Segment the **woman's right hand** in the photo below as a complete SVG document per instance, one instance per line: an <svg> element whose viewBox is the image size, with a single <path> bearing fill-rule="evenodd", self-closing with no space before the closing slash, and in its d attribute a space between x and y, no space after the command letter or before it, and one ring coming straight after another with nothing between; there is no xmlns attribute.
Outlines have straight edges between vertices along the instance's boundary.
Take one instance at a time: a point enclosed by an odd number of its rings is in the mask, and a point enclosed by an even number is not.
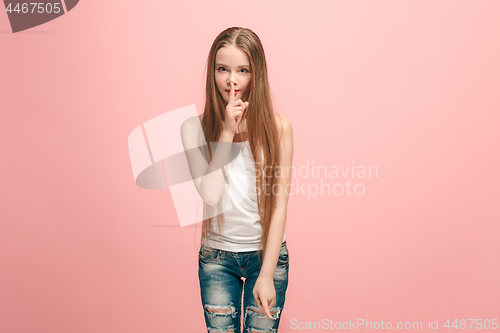
<svg viewBox="0 0 500 333"><path fill-rule="evenodd" d="M226 109L225 117L223 126L223 130L233 135L234 136L243 116L243 115L249 104L248 102L243 102L241 99L235 100L235 94L234 83L230 81L230 89L229 100Z"/></svg>

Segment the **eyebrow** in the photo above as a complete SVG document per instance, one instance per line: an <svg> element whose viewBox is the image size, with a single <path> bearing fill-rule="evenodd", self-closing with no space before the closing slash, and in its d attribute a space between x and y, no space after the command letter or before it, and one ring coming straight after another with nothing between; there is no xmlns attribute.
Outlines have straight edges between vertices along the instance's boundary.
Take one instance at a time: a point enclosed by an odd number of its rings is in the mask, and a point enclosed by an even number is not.
<svg viewBox="0 0 500 333"><path fill-rule="evenodd" d="M217 63L214 65L219 66L221 66L230 67L224 64L218 63ZM238 66L238 68L245 67L250 67L250 65L241 65L243 66Z"/></svg>

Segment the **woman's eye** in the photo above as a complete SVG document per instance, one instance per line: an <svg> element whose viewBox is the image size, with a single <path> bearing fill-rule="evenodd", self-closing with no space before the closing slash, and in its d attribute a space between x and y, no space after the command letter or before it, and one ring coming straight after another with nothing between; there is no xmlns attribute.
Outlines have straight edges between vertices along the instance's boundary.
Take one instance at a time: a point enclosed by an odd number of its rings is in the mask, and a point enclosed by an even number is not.
<svg viewBox="0 0 500 333"><path fill-rule="evenodd" d="M249 73L249 70L245 68L240 69L240 72L243 71L243 73ZM228 71L225 69L227 68L222 67L219 67L218 70L222 72Z"/></svg>

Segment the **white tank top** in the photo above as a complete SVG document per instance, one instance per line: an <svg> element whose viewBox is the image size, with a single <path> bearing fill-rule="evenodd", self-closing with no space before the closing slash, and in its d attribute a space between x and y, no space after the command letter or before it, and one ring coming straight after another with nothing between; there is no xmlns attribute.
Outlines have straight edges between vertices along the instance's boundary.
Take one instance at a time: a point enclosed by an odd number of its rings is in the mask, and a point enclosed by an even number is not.
<svg viewBox="0 0 500 333"><path fill-rule="evenodd" d="M256 251L260 249L259 246L262 234L262 229L260 217L258 210L255 168L255 164L253 156L250 149L249 142L232 142L239 146L241 154L225 167L228 182L221 197L223 208L229 199L233 207L224 212L224 221L221 228L221 234L218 233L217 218L213 218L212 223L212 233L208 241L204 238L201 240L203 245L227 251L236 252ZM217 208L208 205L204 205L206 209L214 209L215 212ZM285 234L282 241L286 240Z"/></svg>

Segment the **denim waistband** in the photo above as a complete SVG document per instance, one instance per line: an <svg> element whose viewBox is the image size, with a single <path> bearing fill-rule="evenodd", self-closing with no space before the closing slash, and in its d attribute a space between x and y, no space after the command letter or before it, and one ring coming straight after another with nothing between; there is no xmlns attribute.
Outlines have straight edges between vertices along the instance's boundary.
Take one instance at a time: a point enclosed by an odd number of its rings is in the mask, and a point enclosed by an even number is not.
<svg viewBox="0 0 500 333"><path fill-rule="evenodd" d="M255 253L262 252L262 250L251 251L237 252L233 252L219 249L215 248L213 248L212 249L220 251L227 253L231 253L246 254L251 254ZM286 240L282 242L281 247L285 246L286 244ZM207 248L211 248L212 247L207 246L203 244L200 245Z"/></svg>

